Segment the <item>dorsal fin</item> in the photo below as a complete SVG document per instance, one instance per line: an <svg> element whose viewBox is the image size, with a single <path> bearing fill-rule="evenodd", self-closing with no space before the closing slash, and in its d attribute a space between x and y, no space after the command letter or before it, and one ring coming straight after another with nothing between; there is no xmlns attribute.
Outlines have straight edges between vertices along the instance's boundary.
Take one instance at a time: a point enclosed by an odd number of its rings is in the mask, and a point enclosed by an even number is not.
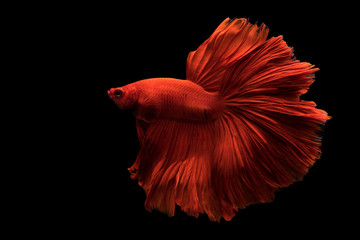
<svg viewBox="0 0 360 240"><path fill-rule="evenodd" d="M259 45L265 42L269 31L263 23L259 26L251 24L245 18L231 20L228 18L223 21L209 38L204 43L199 46L197 50L189 53L187 60L186 76L188 80L192 81L198 84L208 91L217 91L219 88L219 83L226 68Z"/></svg>

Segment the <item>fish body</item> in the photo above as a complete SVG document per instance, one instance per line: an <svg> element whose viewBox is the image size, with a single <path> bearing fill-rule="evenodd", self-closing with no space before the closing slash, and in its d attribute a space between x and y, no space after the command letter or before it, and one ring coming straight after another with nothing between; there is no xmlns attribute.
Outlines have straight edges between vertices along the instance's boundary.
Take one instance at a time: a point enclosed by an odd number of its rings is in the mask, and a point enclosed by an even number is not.
<svg viewBox="0 0 360 240"><path fill-rule="evenodd" d="M321 155L321 137L319 133L326 121L330 118L325 111L316 108L315 102L301 100L300 96L307 92L315 77L315 72L320 70L309 63L299 61L294 58L293 51L280 36L267 39L268 29L263 23L259 26L251 24L245 19L225 19L208 39L194 51L189 53L186 68L186 80L170 78L152 78L139 81L121 87L111 88L107 93L119 108L133 111L136 121L136 125L140 148L136 161L129 169L131 178L137 181L146 193L145 208L150 211L155 208L173 217L176 204L189 215L197 217L201 213L206 213L211 221L231 220L239 209L255 203L269 202L274 199L274 192L295 182L302 179L309 169Z"/></svg>
<svg viewBox="0 0 360 240"><path fill-rule="evenodd" d="M221 95L217 92L209 92L205 90L199 85L188 80L183 80L171 78L153 78L139 81L120 88L114 88L109 90L109 95L112 99L116 99L114 93L117 89L123 92L122 98L126 98L126 95L136 92L137 98L134 107L135 118L148 122L158 119L163 119L187 121L201 122L215 120L221 115L224 109L224 103ZM119 107L121 107L123 102L118 102Z"/></svg>

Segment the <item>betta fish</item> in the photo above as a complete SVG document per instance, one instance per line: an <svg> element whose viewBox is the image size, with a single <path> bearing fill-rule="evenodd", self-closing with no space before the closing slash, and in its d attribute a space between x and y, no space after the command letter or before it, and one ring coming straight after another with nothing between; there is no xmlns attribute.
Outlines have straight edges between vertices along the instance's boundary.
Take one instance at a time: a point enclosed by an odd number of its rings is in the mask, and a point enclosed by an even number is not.
<svg viewBox="0 0 360 240"><path fill-rule="evenodd" d="M282 36L267 38L269 30L265 25L252 24L246 19L232 19L226 18L216 29L209 38L194 51L190 52L187 59L185 80L170 78L150 78L108 90L108 95L120 109L132 111L136 119L136 126L140 149L134 164L129 169L130 175L146 191L145 209L149 211L156 209L173 217L176 204L190 216L198 217L199 213L206 213L210 221L231 220L237 211L251 204L269 202L274 199L274 192L302 179L321 154L321 138L320 133L325 122L330 118L326 112L317 108L313 101L300 100L300 96L305 93L313 82L317 68L312 64L295 59L292 48L287 45Z"/></svg>

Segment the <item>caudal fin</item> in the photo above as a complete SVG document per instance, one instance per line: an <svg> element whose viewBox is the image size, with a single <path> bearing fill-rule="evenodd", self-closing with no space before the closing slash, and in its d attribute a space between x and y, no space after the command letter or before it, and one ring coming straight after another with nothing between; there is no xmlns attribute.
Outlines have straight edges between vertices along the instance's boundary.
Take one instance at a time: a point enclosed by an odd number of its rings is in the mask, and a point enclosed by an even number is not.
<svg viewBox="0 0 360 240"><path fill-rule="evenodd" d="M314 102L300 100L300 96L306 92L314 80L314 73L319 69L308 63L295 60L292 49L288 46L281 36L266 40L267 30L263 24L259 27L249 24L245 19L235 20L233 25L230 21L225 20L209 39L193 53L188 57L188 64L193 63L196 67L189 68L189 76L193 77L194 81L211 91L218 91L224 96L226 108L223 116L220 121L221 131L214 152L214 163L212 169L212 180L215 192L222 204L222 209L241 208L251 203L272 201L274 191L281 187L285 187L297 180L302 179L308 170L321 155L321 138L319 134L323 125L329 118L326 112L317 108ZM230 33L236 33L236 38ZM241 39L239 42L233 39ZM221 48L223 54L219 54Z"/></svg>

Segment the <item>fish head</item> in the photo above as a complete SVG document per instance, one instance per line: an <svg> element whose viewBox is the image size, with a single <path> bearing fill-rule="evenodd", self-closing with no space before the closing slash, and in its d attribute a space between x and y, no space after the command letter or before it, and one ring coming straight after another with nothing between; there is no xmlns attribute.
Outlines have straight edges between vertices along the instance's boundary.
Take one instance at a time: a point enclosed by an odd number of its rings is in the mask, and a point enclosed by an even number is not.
<svg viewBox="0 0 360 240"><path fill-rule="evenodd" d="M120 109L127 110L133 109L139 97L138 90L133 86L129 85L121 87L113 88L112 88L107 92L109 96Z"/></svg>

